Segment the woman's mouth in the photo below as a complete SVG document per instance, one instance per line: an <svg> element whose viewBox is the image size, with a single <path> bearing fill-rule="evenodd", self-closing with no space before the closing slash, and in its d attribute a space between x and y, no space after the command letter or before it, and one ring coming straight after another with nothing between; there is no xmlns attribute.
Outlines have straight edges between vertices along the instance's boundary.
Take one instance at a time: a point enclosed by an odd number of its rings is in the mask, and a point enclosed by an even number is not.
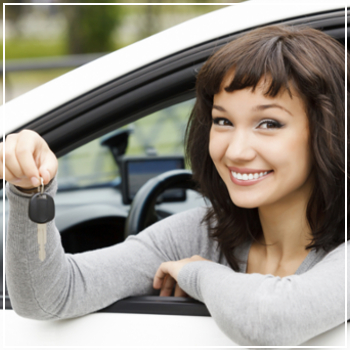
<svg viewBox="0 0 350 350"><path fill-rule="evenodd" d="M273 171L274 170L255 172L241 172L233 171L229 169L231 181L238 185L244 185L242 186L252 185L263 180L270 175Z"/></svg>

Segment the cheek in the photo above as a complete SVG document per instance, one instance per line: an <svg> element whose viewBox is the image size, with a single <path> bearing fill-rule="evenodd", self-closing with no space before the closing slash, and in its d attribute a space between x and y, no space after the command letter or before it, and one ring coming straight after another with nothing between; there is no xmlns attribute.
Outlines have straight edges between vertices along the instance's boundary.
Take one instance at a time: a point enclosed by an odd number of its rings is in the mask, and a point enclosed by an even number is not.
<svg viewBox="0 0 350 350"><path fill-rule="evenodd" d="M312 160L310 146L308 140L305 140L305 142L299 144L299 147L295 146L296 160L297 166L300 170L304 176L308 176L310 174L312 167Z"/></svg>
<svg viewBox="0 0 350 350"><path fill-rule="evenodd" d="M218 162L223 157L225 150L223 139L219 134L211 130L210 132L209 145L209 153L214 163Z"/></svg>
<svg viewBox="0 0 350 350"><path fill-rule="evenodd" d="M289 177L291 176L296 179L301 180L308 176L311 170L311 155L310 151L308 135L304 132L300 132L298 136L292 135L289 137L285 137L280 143L280 147L276 147L276 150L271 150L271 154L276 160L276 166L280 168L284 174L284 175ZM278 151L279 157L277 154Z"/></svg>

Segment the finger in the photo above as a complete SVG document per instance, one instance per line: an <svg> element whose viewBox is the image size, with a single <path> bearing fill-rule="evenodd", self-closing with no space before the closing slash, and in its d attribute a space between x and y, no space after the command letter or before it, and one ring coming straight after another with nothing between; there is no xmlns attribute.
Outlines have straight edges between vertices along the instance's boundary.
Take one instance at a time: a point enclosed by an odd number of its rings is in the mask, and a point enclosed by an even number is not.
<svg viewBox="0 0 350 350"><path fill-rule="evenodd" d="M188 297L188 294L181 289L178 284L176 284L175 289L175 291L174 296L177 297Z"/></svg>
<svg viewBox="0 0 350 350"><path fill-rule="evenodd" d="M160 296L171 296L174 289L175 283L176 283L175 279L168 274L164 279L162 287L161 286Z"/></svg>
<svg viewBox="0 0 350 350"><path fill-rule="evenodd" d="M53 153L53 157L50 156L45 162L45 164L40 167L39 170L40 175L43 179L45 185L49 183L52 178L56 175L58 166L57 158L56 158Z"/></svg>
<svg viewBox="0 0 350 350"><path fill-rule="evenodd" d="M27 150L21 150L16 152L17 159L19 164L21 167L24 178L25 177L30 181L33 187L37 187L40 183L38 179L39 179L39 171L35 163L33 156L31 152Z"/></svg>
<svg viewBox="0 0 350 350"><path fill-rule="evenodd" d="M56 175L58 168L58 162L57 158L53 152L51 150L45 141L45 140L42 139L43 143L42 145L43 149L40 154L40 156L38 160L39 167L39 171L40 175L43 179L45 184L49 183L52 178Z"/></svg>
<svg viewBox="0 0 350 350"><path fill-rule="evenodd" d="M21 180L15 177L14 174L12 174L10 170L8 170L5 166L5 180L11 183L19 183ZM1 165L2 167L2 164Z"/></svg>
<svg viewBox="0 0 350 350"><path fill-rule="evenodd" d="M167 265L166 263L162 263L158 269L154 277L153 284L153 288L155 289L159 289L162 287L163 281L165 277L168 273L167 269Z"/></svg>
<svg viewBox="0 0 350 350"><path fill-rule="evenodd" d="M5 152L5 165L9 172L13 174L15 177L19 179L23 177L24 175L22 171L21 167L16 156L16 151L17 139L19 137L15 134L11 134L13 135L8 135L6 139Z"/></svg>
<svg viewBox="0 0 350 350"><path fill-rule="evenodd" d="M40 186L39 173L39 167L43 164L39 161L43 157L42 153L46 153L50 151L45 141L35 132L28 130L23 130L18 134L18 138L16 148L16 155L19 163L22 169L23 173L30 181L34 187ZM38 160L34 159L37 158Z"/></svg>
<svg viewBox="0 0 350 350"><path fill-rule="evenodd" d="M37 133L31 132L29 133L29 137L26 138L26 142L22 142L22 147L18 148L20 137L25 132L20 132L22 133L8 135L6 139L5 150L5 164L7 171L5 172L6 180L21 187L29 188L33 186L28 175L23 170L21 164L23 155L24 153L24 160L32 158L31 152L33 143L32 140L34 134L36 138ZM38 174L38 170L34 162L34 168L33 172Z"/></svg>
<svg viewBox="0 0 350 350"><path fill-rule="evenodd" d="M4 168L3 157L3 143L0 143L0 179L2 179L4 178L4 174L3 172L5 169L5 180L8 181L13 181L18 180L5 166Z"/></svg>
<svg viewBox="0 0 350 350"><path fill-rule="evenodd" d="M21 179L17 179L5 166L5 180L8 181L15 182L19 182L20 180ZM2 156L0 162L0 179L3 179L4 175L3 172L4 167L3 166Z"/></svg>

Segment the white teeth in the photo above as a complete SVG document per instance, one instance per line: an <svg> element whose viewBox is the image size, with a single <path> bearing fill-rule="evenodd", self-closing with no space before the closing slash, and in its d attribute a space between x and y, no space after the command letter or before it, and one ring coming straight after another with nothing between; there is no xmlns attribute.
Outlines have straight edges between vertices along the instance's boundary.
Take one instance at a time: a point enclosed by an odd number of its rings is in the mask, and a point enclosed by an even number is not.
<svg viewBox="0 0 350 350"><path fill-rule="evenodd" d="M252 174L254 173L245 174L247 173L241 174L242 173L231 172L232 176L237 179L247 181L245 180L250 180L257 179L267 174L269 173L267 172L261 172L259 173L261 174L257 173Z"/></svg>

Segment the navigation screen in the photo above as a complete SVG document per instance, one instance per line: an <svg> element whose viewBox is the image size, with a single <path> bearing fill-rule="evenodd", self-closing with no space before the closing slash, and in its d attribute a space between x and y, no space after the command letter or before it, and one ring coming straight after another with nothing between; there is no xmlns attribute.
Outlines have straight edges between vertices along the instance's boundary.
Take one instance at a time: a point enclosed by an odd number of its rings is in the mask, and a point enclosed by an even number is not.
<svg viewBox="0 0 350 350"><path fill-rule="evenodd" d="M150 179L158 175L170 170L183 169L184 165L183 159L179 158L173 159L154 159L128 160L127 164L128 182L128 196L131 201L136 194L139 189ZM170 189L165 191L163 195L163 199L172 200L183 200L185 190L181 189Z"/></svg>

